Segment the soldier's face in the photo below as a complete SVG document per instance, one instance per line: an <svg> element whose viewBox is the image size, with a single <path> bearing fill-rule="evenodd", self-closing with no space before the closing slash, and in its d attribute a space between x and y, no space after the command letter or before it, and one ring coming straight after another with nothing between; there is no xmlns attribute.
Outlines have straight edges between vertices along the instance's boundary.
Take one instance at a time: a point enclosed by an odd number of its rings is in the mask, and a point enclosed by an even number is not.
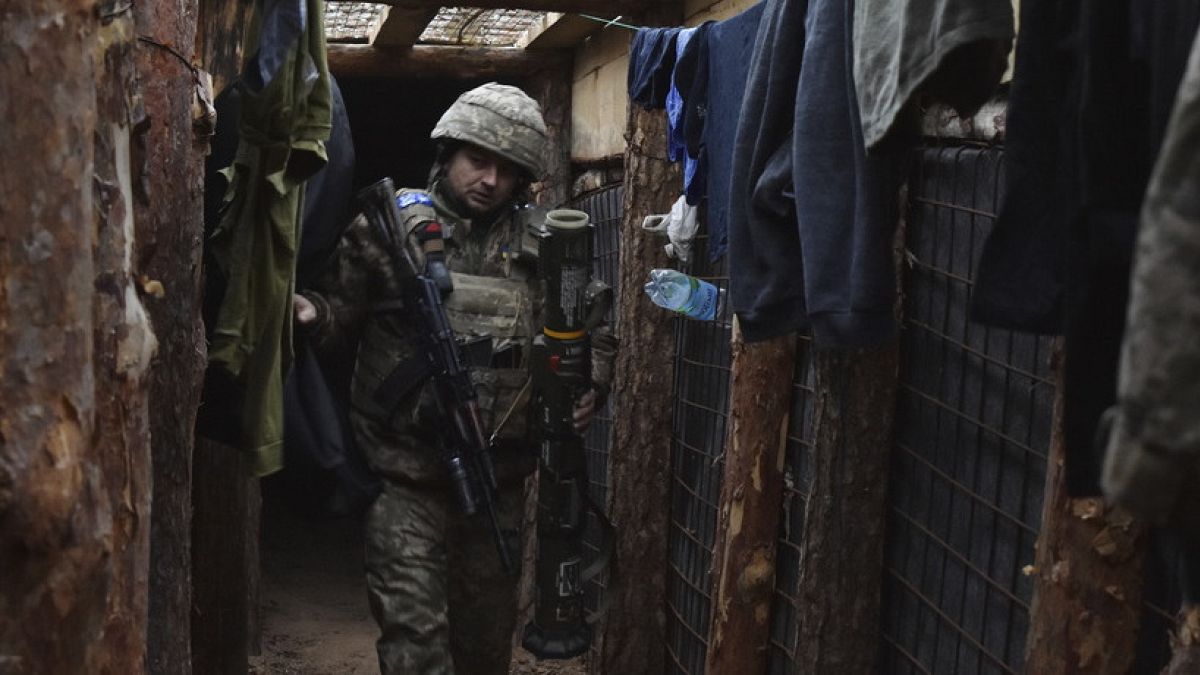
<svg viewBox="0 0 1200 675"><path fill-rule="evenodd" d="M521 176L520 170L517 166L493 153L471 145L463 145L450 157L445 179L456 197L477 215L489 213L511 199Z"/></svg>

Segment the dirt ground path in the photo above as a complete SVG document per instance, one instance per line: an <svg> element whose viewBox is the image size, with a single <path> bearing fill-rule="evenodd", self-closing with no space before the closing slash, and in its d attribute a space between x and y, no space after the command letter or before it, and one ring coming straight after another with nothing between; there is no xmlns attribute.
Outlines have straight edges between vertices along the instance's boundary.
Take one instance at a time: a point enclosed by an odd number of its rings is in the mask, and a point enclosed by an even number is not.
<svg viewBox="0 0 1200 675"><path fill-rule="evenodd" d="M250 658L251 675L366 675L378 673L374 644L377 632L367 604L362 556L363 547L360 523L353 519L301 519L268 499L264 507L262 547L262 654ZM581 659L565 662L537 662L530 654L516 650L510 675L582 675L586 672Z"/></svg>

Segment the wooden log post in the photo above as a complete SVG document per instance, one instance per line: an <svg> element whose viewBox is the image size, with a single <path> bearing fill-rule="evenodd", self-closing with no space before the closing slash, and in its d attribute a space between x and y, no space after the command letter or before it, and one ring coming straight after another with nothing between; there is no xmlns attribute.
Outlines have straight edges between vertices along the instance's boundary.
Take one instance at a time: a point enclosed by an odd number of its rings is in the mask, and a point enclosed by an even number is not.
<svg viewBox="0 0 1200 675"><path fill-rule="evenodd" d="M190 531L192 580L190 642L192 673L246 673L249 655L258 651L259 558L258 553L259 512L260 496L257 479L251 477L247 460L235 449L207 439L196 438L192 458L192 518ZM255 6L254 0L201 0L195 49L203 67L213 75L215 95L229 86L240 74L246 28Z"/></svg>
<svg viewBox="0 0 1200 675"><path fill-rule="evenodd" d="M196 674L211 673L237 675L247 673L250 647L250 604L255 600L248 591L252 574L257 574L256 546L251 542L258 534L257 508L253 502L258 499L257 478L253 478L248 455L238 449L201 437L196 440L194 459L195 468L193 494L196 506L192 529L193 544L192 559L194 586L191 635L192 669Z"/></svg>
<svg viewBox="0 0 1200 675"><path fill-rule="evenodd" d="M1061 383L1056 391L1041 529L1032 573L1036 578L1026 648L1026 673L1033 675L1071 673L1129 673L1134 661L1141 615L1145 529L1122 509L1108 507L1101 498L1072 498L1067 492L1064 476L1064 448L1062 424L1063 390ZM1060 383L1062 375L1061 340L1055 348L1055 371Z"/></svg>
<svg viewBox="0 0 1200 675"><path fill-rule="evenodd" d="M898 377L898 348L895 343L872 350L817 350L814 354L815 385L814 438L810 494L805 514L801 546L797 612L797 673L874 673L878 645L888 470Z"/></svg>
<svg viewBox="0 0 1200 675"><path fill-rule="evenodd" d="M157 346L145 305L152 301L147 284L140 280L140 261L133 255L140 249L135 218L138 202L146 199L141 180L145 174L144 153L147 119L138 85L135 60L135 22L132 12L123 12L106 23L102 20L95 57L97 126L93 187L98 237L94 255L96 280L93 310L97 325L94 333L96 416L95 448L97 463L108 482L106 487L111 511L112 567L108 598L109 609L104 626L105 657L97 662L97 673L140 672L145 671L152 472L146 375Z"/></svg>
<svg viewBox="0 0 1200 675"><path fill-rule="evenodd" d="M138 156L133 152L141 115L134 64L134 24L128 4L16 0L0 16L0 112L6 124L6 150L13 160L0 165L0 368L5 386L0 387L0 673L144 673L149 534L150 462L145 375L155 344L135 277L134 198Z"/></svg>
<svg viewBox="0 0 1200 675"><path fill-rule="evenodd" d="M792 379L795 363L797 337L793 334L758 343L745 344L735 318L732 351L730 407L724 473L719 508L719 522L714 552L714 606L705 671L709 673L761 673L766 671L770 612L774 586L776 551L784 485L784 471Z"/></svg>
<svg viewBox="0 0 1200 675"><path fill-rule="evenodd" d="M190 63L194 61L198 15L193 2L191 7L142 2L135 6L138 32L175 51L143 41L138 51L138 74L149 124L144 141L144 163L140 184L145 196L136 208L139 272L163 294L147 303L160 347L150 373L150 396L155 403L150 412L153 466L153 511L151 515L151 564L149 581L148 672L176 675L190 672L191 560L191 497L193 432L204 368L205 343L199 308L202 223L203 161L209 139L193 130L193 106L197 95Z"/></svg>
<svg viewBox="0 0 1200 675"><path fill-rule="evenodd" d="M673 329L672 316L646 299L642 287L651 268L667 266L667 259L661 245L640 227L644 216L667 212L682 188L680 167L667 159L665 149L666 120L663 111L647 111L630 104L627 120L623 207L619 251L618 333L621 343L614 376L614 425L610 459L608 511L617 530L616 555L620 578L607 589L611 606L600 628L589 670L601 673L660 673L665 671L665 604L669 513ZM658 12L644 18L644 22L664 24L679 22L679 5L671 3Z"/></svg>
<svg viewBox="0 0 1200 675"><path fill-rule="evenodd" d="M547 128L547 145L543 155L546 160L546 176L534 188L536 204L549 208L564 207L570 197L571 178L570 149L571 129L572 73L570 60L558 59L535 73L527 85L527 90L538 102L542 108Z"/></svg>

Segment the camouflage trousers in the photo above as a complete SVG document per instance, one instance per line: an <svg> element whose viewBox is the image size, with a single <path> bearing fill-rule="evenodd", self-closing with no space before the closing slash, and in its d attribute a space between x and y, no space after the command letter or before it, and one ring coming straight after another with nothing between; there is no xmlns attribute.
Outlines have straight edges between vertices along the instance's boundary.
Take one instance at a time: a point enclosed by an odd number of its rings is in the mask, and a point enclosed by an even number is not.
<svg viewBox="0 0 1200 675"><path fill-rule="evenodd" d="M505 574L486 517L465 518L446 487L409 485L387 479L384 490L369 511L366 524L366 567L370 607L382 633L376 645L382 674L444 675L508 674L517 609L516 594L518 577ZM524 500L523 481L501 486L498 508L501 527L514 532L520 529Z"/></svg>

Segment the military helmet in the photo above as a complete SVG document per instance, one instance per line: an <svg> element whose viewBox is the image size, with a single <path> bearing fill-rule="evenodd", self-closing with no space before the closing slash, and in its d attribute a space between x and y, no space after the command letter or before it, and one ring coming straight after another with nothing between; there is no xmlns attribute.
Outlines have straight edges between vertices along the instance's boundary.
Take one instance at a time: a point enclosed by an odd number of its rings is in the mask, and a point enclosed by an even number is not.
<svg viewBox="0 0 1200 675"><path fill-rule="evenodd" d="M518 88L491 82L472 89L460 95L441 117L431 133L431 138L437 140L452 140L470 143L495 153L525 169L535 181L544 174L543 151L547 136L546 128L539 104Z"/></svg>

